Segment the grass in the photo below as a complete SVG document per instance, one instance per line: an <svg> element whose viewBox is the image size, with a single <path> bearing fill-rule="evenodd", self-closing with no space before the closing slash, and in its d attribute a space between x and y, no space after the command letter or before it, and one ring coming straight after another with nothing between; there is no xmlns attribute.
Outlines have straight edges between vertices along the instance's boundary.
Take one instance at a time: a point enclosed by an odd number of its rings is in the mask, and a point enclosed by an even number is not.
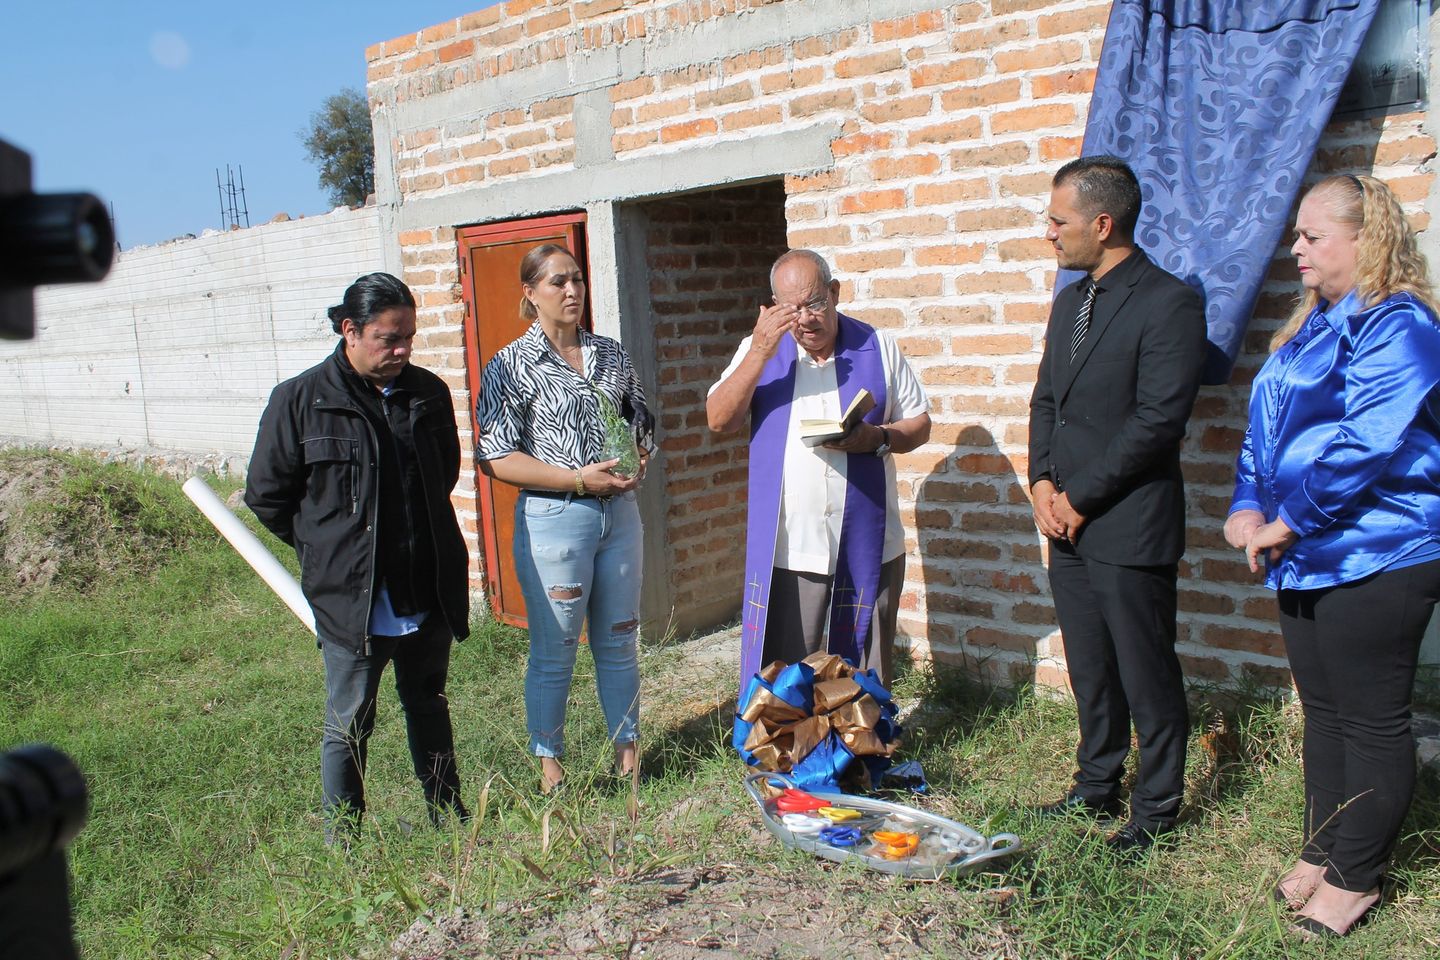
<svg viewBox="0 0 1440 960"><path fill-rule="evenodd" d="M588 942L593 955L625 956L659 920L623 920L665 868L722 871L744 880L754 902L730 904L711 932L689 930L699 952L730 923L763 923L768 892L840 915L841 927L893 945L853 956L1124 958L1434 957L1440 954L1440 790L1426 778L1402 838L1392 902L1361 932L1338 944L1302 945L1285 936L1268 891L1299 845L1299 728L1292 710L1260 700L1196 717L1184 824L1173 848L1133 868L1113 865L1100 847L1104 834L1074 822L1037 826L1016 812L1064 791L1075 745L1073 706L1025 691L1001 695L953 673L911 672L896 685L901 698L921 701L903 755L921 760L933 786L923 805L990 832L1014 830L1026 838L1027 853L994 872L932 884L903 883L784 851L757 828L728 743L729 675L695 675L676 645L650 645L645 652L647 763L658 779L640 787L639 804L599 782L610 758L585 656L573 687L567 793L557 802L535 797L520 708L525 650L524 633L485 622L453 654L450 694L467 800L476 816L469 829L432 830L409 768L398 704L386 689L372 747L364 838L348 855L323 846L317 807L322 668L313 640L219 538L195 533L164 482L149 480L139 498L157 510L155 561L0 604L0 749L40 739L71 753L89 777L91 821L69 849L77 932L84 955L91 958L388 957L391 942L427 910L443 918L463 909L486 939L474 955L518 956L561 947L601 897L612 925ZM776 956L834 955L815 928Z"/></svg>

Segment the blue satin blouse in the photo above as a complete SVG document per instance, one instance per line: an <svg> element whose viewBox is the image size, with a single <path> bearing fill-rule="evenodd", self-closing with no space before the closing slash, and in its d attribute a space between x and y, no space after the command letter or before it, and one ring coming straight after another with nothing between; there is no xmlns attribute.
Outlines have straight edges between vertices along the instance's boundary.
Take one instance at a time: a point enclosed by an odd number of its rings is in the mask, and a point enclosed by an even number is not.
<svg viewBox="0 0 1440 960"><path fill-rule="evenodd" d="M1409 294L1395 294L1367 310L1354 290L1332 306L1322 303L1307 319L1297 335L1268 358L1253 383L1247 431L1237 463L1237 477L1231 510L1256 509L1270 521L1279 516L1301 537L1267 572L1267 587L1294 589L1315 589L1350 582L1391 567L1440 556L1440 360L1440 330L1434 313Z"/></svg>

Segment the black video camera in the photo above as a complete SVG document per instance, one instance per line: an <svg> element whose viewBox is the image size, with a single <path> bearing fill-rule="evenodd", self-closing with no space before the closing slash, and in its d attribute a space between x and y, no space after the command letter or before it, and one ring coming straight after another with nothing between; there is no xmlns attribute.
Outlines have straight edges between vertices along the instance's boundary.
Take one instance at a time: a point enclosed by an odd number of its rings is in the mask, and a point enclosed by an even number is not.
<svg viewBox="0 0 1440 960"><path fill-rule="evenodd" d="M0 958L7 960L78 960L73 937L65 848L80 831L88 817L88 792L81 772L66 755L46 745L22 747L0 756Z"/></svg>
<svg viewBox="0 0 1440 960"><path fill-rule="evenodd" d="M42 285L100 281L108 272L115 255L114 228L102 202L91 193L37 194L32 191L31 161L29 155L0 139L0 338L28 339L34 336L33 288Z"/></svg>

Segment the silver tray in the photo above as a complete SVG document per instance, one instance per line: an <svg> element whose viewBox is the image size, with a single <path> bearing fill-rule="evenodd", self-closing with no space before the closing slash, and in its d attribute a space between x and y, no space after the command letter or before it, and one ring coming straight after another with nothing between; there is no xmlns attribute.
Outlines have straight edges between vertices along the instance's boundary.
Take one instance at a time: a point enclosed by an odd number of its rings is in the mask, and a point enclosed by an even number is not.
<svg viewBox="0 0 1440 960"><path fill-rule="evenodd" d="M990 861L1017 853L1022 849L1021 839L1013 833L1001 833L988 837L961 823L904 805L839 793L806 791L818 799L828 801L834 806L851 808L878 817L903 819L931 832L938 832L948 844L956 848L953 856L942 860L891 859L865 853L861 847L838 847L788 830L777 814L774 800L763 797L759 783L767 780L794 787L794 781L781 773L757 772L748 775L743 784L757 805L766 828L786 846L838 862L857 862L871 869L893 875L933 880L946 876L957 876L972 872Z"/></svg>

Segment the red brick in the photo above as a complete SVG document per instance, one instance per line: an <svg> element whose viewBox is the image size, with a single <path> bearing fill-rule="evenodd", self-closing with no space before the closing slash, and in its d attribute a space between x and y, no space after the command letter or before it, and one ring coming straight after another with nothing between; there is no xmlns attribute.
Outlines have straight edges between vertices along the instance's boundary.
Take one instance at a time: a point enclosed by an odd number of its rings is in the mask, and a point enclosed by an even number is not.
<svg viewBox="0 0 1440 960"><path fill-rule="evenodd" d="M925 275L921 274L898 278L874 279L871 284L871 295L878 299L932 297L940 295L944 279L938 274Z"/></svg>
<svg viewBox="0 0 1440 960"><path fill-rule="evenodd" d="M884 123L924 116L930 112L933 107L933 98L927 95L918 95L909 97L879 101L868 99L861 106L859 111L862 117L872 123Z"/></svg>
<svg viewBox="0 0 1440 960"><path fill-rule="evenodd" d="M1042 129L1051 129L1072 125L1077 121L1076 106L1068 103L1048 103L995 114L990 117L990 128L992 133L1003 133L1024 132Z"/></svg>
<svg viewBox="0 0 1440 960"><path fill-rule="evenodd" d="M911 71L911 81L913 86L920 87L941 84L950 85L978 79L985 71L985 60L981 58L965 58L942 64L927 64L916 67Z"/></svg>
<svg viewBox="0 0 1440 960"><path fill-rule="evenodd" d="M960 336L952 339L951 352L956 356L997 355L1022 355L1031 352L1034 348L1033 337L1021 334L989 334L976 336Z"/></svg>
<svg viewBox="0 0 1440 960"><path fill-rule="evenodd" d="M923 34L937 32L944 28L943 14L937 11L932 11L892 20L875 22L871 26L871 38L878 42L908 38Z"/></svg>
<svg viewBox="0 0 1440 960"><path fill-rule="evenodd" d="M998 73L1007 73L1028 72L1080 61L1084 54L1084 47L1077 41L1066 41L1057 44L1053 43L1026 47L1018 50L997 52L994 57L994 63Z"/></svg>
<svg viewBox="0 0 1440 960"><path fill-rule="evenodd" d="M455 36L457 28L457 23L454 19L426 28L420 32L419 36L421 43L432 43Z"/></svg>
<svg viewBox="0 0 1440 960"><path fill-rule="evenodd" d="M944 341L931 337L923 337L910 336L897 338L897 343L906 357L929 356L940 354L944 351Z"/></svg>
<svg viewBox="0 0 1440 960"><path fill-rule="evenodd" d="M833 140L831 146L834 156L839 157L862 153L871 153L888 149L891 145L893 139L890 133L861 133Z"/></svg>
<svg viewBox="0 0 1440 960"><path fill-rule="evenodd" d="M1080 9L1042 16L1037 23L1039 37L1043 39L1096 30L1104 29L1111 3L1107 2Z"/></svg>
<svg viewBox="0 0 1440 960"><path fill-rule="evenodd" d="M1217 624L1208 624L1203 631L1203 640L1208 646L1244 651L1278 658L1285 656L1282 638L1278 630L1262 631Z"/></svg>
<svg viewBox="0 0 1440 960"><path fill-rule="evenodd" d="M929 126L912 131L908 136L907 142L909 146L927 143L945 143L960 140L978 139L983 131L980 117L968 117L941 124Z"/></svg>
<svg viewBox="0 0 1440 960"><path fill-rule="evenodd" d="M851 231L847 226L830 227L788 231L788 243L793 248L837 247L847 244L851 241Z"/></svg>
<svg viewBox="0 0 1440 960"><path fill-rule="evenodd" d="M438 55L433 49L419 52L402 62L402 72L411 73L425 69L432 66L438 62Z"/></svg>
<svg viewBox="0 0 1440 960"><path fill-rule="evenodd" d="M531 159L528 155L491 160L488 166L488 173L492 176L504 176L524 172L531 168Z"/></svg>
<svg viewBox="0 0 1440 960"><path fill-rule="evenodd" d="M1019 12L1037 10L1052 5L1053 0L991 0L991 14L997 16Z"/></svg>
<svg viewBox="0 0 1440 960"><path fill-rule="evenodd" d="M840 207L841 214L865 213L883 210L896 209L903 206L905 202L904 191L899 189L890 189L864 192L845 197L841 200Z"/></svg>
<svg viewBox="0 0 1440 960"><path fill-rule="evenodd" d="M1082 144L1082 136L1072 137L1043 137L1040 142L1040 156L1043 161L1066 161L1079 157Z"/></svg>
<svg viewBox="0 0 1440 960"><path fill-rule="evenodd" d="M957 295L1007 293L1032 293L1035 289L1035 283L1024 273L1005 273L988 272L961 274L955 278L954 289Z"/></svg>
<svg viewBox="0 0 1440 960"><path fill-rule="evenodd" d="M754 90L748 81L743 81L726 85L715 90L701 90L696 92L694 99L696 107L701 109L717 105L723 106L745 101L754 98Z"/></svg>
<svg viewBox="0 0 1440 960"><path fill-rule="evenodd" d="M692 107L690 97L680 97L673 99L647 103L639 105L635 108L636 121L642 123L678 116L690 112Z"/></svg>
<svg viewBox="0 0 1440 960"><path fill-rule="evenodd" d="M879 250L837 253L835 257L835 265L839 271L850 273L897 267L901 266L904 260L904 252L897 249Z"/></svg>
<svg viewBox="0 0 1440 960"><path fill-rule="evenodd" d="M1019 18L987 25L981 28L951 32L951 50L960 53L967 53L992 50L998 46L1031 37L1032 18Z"/></svg>
<svg viewBox="0 0 1440 960"><path fill-rule="evenodd" d="M966 642L975 646L990 647L1033 655L1037 643L1036 638L989 627L972 627L964 633Z"/></svg>
<svg viewBox="0 0 1440 960"><path fill-rule="evenodd" d="M897 49L889 49L881 52L862 56L840 59L834 65L835 76L842 79L877 74L900 69L903 65L902 53Z"/></svg>
<svg viewBox="0 0 1440 960"><path fill-rule="evenodd" d="M847 89L800 96L789 101L789 109L792 117L806 117L829 110L855 107L855 92Z"/></svg>
<svg viewBox="0 0 1440 960"><path fill-rule="evenodd" d="M995 207L983 209L958 211L954 216L954 229L958 232L984 232L1029 227L1034 228L1038 226L1039 216L1035 213L1020 207Z"/></svg>
<svg viewBox="0 0 1440 960"><path fill-rule="evenodd" d="M949 228L946 218L938 215L927 214L896 217L880 221L878 225L885 237L915 237L934 236L947 232Z"/></svg>
<svg viewBox="0 0 1440 960"><path fill-rule="evenodd" d="M980 262L984 254L985 244L971 244L969 245L956 245L916 248L914 252L916 266L953 265L960 265Z"/></svg>
<svg viewBox="0 0 1440 960"><path fill-rule="evenodd" d="M917 185L915 190L916 207L986 199L991 195L988 180L981 178L972 179L935 182Z"/></svg>
<svg viewBox="0 0 1440 960"><path fill-rule="evenodd" d="M761 91L766 94L815 85L824 79L824 69L818 66L809 66L783 72L761 75L760 80Z"/></svg>
<svg viewBox="0 0 1440 960"><path fill-rule="evenodd" d="M525 23L525 34L532 37L569 25L572 21L570 9L563 9L551 13L538 15L529 19Z"/></svg>
<svg viewBox="0 0 1440 960"><path fill-rule="evenodd" d="M582 20L596 17L623 9L626 0L577 0L574 5L576 20Z"/></svg>
<svg viewBox="0 0 1440 960"><path fill-rule="evenodd" d="M1031 145L1021 141L1011 141L1000 144L958 149L951 152L950 157L952 168L957 172L967 172L973 169L983 170L1021 164L1031 161Z"/></svg>
<svg viewBox="0 0 1440 960"><path fill-rule="evenodd" d="M993 319L993 312L989 306L979 305L969 305L965 306L928 306L921 309L920 314L921 323L947 326L965 324L990 323Z"/></svg>
<svg viewBox="0 0 1440 960"><path fill-rule="evenodd" d="M844 174L837 170L833 170L806 176L786 175L784 179L785 190L787 195L830 190L845 185Z"/></svg>
<svg viewBox="0 0 1440 960"><path fill-rule="evenodd" d="M450 62L470 56L474 50L474 39L466 39L441 47L438 51L439 62Z"/></svg>
<svg viewBox="0 0 1440 960"><path fill-rule="evenodd" d="M941 167L941 161L938 156L931 154L912 154L899 157L881 157L871 162L870 169L873 177L877 180L885 180L909 178L931 175L939 171Z"/></svg>
<svg viewBox="0 0 1440 960"><path fill-rule="evenodd" d="M616 153L632 150L657 143L659 139L659 131L651 131L617 134L612 139L612 146Z"/></svg>
<svg viewBox="0 0 1440 960"><path fill-rule="evenodd" d="M677 142L718 132L718 124L715 119L706 117L684 123L666 126L661 129L661 141L665 143Z"/></svg>
<svg viewBox="0 0 1440 960"><path fill-rule="evenodd" d="M1060 73L1031 77L1031 96L1035 99L1045 99L1062 94L1088 94L1092 92L1096 75L1095 69L1065 71Z"/></svg>
<svg viewBox="0 0 1440 960"><path fill-rule="evenodd" d="M997 246L1001 261L1024 261L1047 260L1054 257L1054 248L1050 242L1040 238L1009 239L1002 242Z"/></svg>
<svg viewBox="0 0 1440 960"><path fill-rule="evenodd" d="M779 105L771 105L744 110L722 115L720 119L722 130L730 131L765 125L773 125L780 124L783 120L783 114Z"/></svg>
<svg viewBox="0 0 1440 960"><path fill-rule="evenodd" d="M503 8L497 4L479 11L464 15L460 18L458 28L459 32L464 33L481 28L494 25L500 21L503 15Z"/></svg>
<svg viewBox="0 0 1440 960"><path fill-rule="evenodd" d="M614 103L647 95L655 91L655 81L653 77L647 76L642 76L629 81L618 83L610 88L610 98Z"/></svg>
<svg viewBox="0 0 1440 960"><path fill-rule="evenodd" d="M1016 101L1020 98L1020 90L1021 84L1019 79L1009 79L982 85L967 85L947 90L941 93L941 105L947 111L965 110L985 106Z"/></svg>

